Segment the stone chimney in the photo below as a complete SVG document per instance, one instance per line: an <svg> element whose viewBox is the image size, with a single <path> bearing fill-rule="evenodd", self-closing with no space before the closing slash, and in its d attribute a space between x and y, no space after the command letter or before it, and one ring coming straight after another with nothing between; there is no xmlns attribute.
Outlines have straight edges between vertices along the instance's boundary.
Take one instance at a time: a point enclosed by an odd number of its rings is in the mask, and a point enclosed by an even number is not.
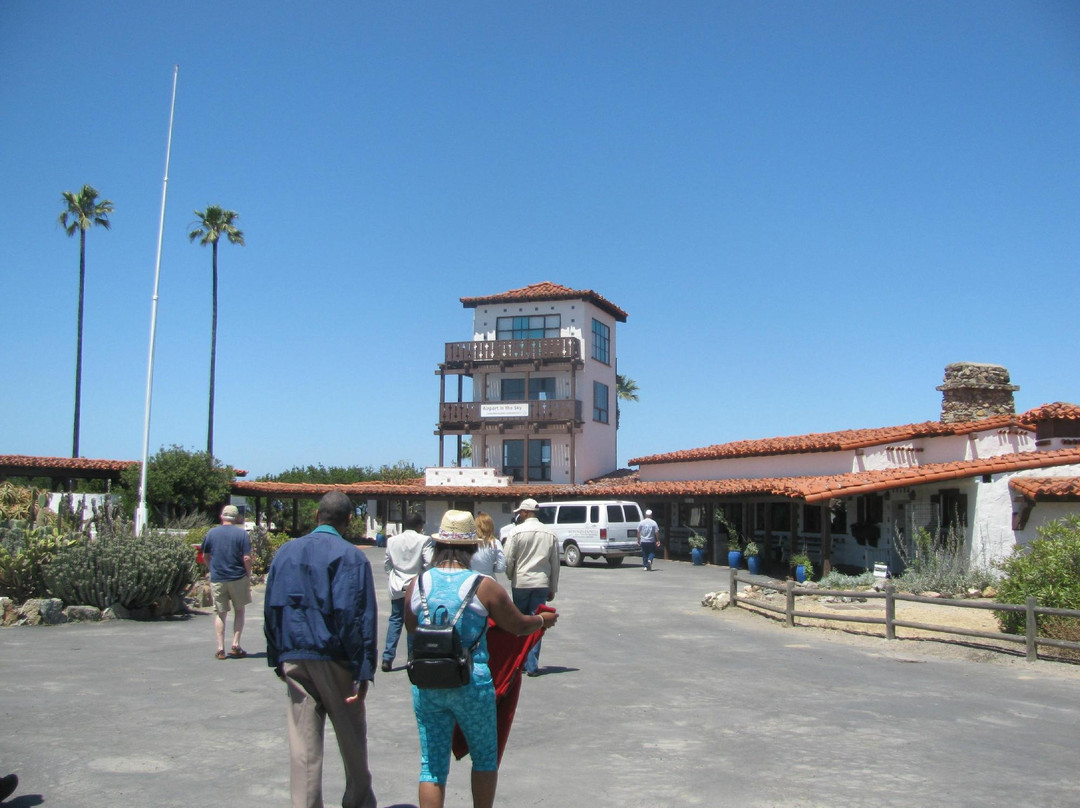
<svg viewBox="0 0 1080 808"><path fill-rule="evenodd" d="M1020 388L1011 384L1008 370L1004 366L978 363L961 362L946 365L944 383L936 388L943 393L941 423L969 422L1004 414L1016 414L1013 393Z"/></svg>

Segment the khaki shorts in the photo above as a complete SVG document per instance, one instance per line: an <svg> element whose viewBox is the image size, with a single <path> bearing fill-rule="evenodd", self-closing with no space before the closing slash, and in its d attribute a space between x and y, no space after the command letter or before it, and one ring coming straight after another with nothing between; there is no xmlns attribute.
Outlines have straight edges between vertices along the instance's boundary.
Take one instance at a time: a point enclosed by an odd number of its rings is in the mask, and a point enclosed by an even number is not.
<svg viewBox="0 0 1080 808"><path fill-rule="evenodd" d="M249 578L246 576L240 579L229 581L211 583L211 589L215 611L220 614L227 614L230 609L230 603L237 608L242 608L252 601Z"/></svg>

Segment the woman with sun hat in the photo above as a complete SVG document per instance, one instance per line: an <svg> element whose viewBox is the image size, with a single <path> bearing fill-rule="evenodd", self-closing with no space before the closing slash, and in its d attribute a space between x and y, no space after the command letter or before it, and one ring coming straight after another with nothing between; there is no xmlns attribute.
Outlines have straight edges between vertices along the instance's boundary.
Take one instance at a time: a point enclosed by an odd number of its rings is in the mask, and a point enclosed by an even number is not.
<svg viewBox="0 0 1080 808"><path fill-rule="evenodd" d="M474 808L489 808L494 804L498 770L495 690L488 664L488 650L484 634L489 616L503 630L519 636L550 628L559 618L555 611L526 616L519 611L504 588L490 577L482 576L481 582L458 624L462 645L469 648L480 639L473 655L471 682L460 687L447 689L421 689L413 686L413 704L419 732L421 759L419 794L420 808L442 808L450 763L452 736L455 724L460 726L468 742L472 764L472 791ZM432 566L421 578L430 614L440 607L454 615L465 599L478 573L471 569L470 563L480 541L472 513L450 509L442 518L439 531L432 536L435 542ZM415 580L406 593L405 625L410 634L415 631L421 606L420 594Z"/></svg>

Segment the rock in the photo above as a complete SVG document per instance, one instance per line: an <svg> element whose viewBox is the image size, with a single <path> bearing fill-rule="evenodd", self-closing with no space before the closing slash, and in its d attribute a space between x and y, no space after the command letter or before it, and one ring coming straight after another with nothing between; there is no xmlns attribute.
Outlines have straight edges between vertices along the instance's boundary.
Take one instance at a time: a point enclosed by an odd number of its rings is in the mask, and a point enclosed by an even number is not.
<svg viewBox="0 0 1080 808"><path fill-rule="evenodd" d="M102 611L97 607L86 605L67 606L63 612L68 622L96 622L102 620Z"/></svg>
<svg viewBox="0 0 1080 808"><path fill-rule="evenodd" d="M54 598L28 599L19 610L19 616L25 625L56 625L67 621L63 611L63 604L61 600Z"/></svg>
<svg viewBox="0 0 1080 808"><path fill-rule="evenodd" d="M213 605L212 600L211 586L207 579L203 579L194 583L189 590L187 594L187 598L193 601L196 607L201 608L211 607Z"/></svg>
<svg viewBox="0 0 1080 808"><path fill-rule="evenodd" d="M102 620L106 621L111 620L115 620L132 619L129 610L117 601L107 608L102 615Z"/></svg>
<svg viewBox="0 0 1080 808"><path fill-rule="evenodd" d="M995 599L998 594L997 588L991 585L983 589L981 595L984 598Z"/></svg>
<svg viewBox="0 0 1080 808"><path fill-rule="evenodd" d="M932 591L924 591L918 594L923 597L932 598L939 598L943 597L940 592Z"/></svg>
<svg viewBox="0 0 1080 808"><path fill-rule="evenodd" d="M704 607L720 610L727 608L730 603L730 597L728 591L720 591L716 592L710 592L703 597L701 604Z"/></svg>
<svg viewBox="0 0 1080 808"><path fill-rule="evenodd" d="M18 611L13 601L7 597L0 597L0 625L7 626L14 624L18 618Z"/></svg>

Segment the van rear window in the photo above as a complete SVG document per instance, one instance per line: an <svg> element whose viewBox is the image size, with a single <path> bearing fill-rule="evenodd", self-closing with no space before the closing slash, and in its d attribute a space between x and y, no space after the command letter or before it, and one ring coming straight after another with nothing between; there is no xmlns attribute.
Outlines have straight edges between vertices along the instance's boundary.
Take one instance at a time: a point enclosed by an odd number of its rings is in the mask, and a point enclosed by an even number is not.
<svg viewBox="0 0 1080 808"><path fill-rule="evenodd" d="M624 522L623 509L621 505L607 505L607 518L609 523L620 523Z"/></svg>
<svg viewBox="0 0 1080 808"><path fill-rule="evenodd" d="M584 524L586 520L586 516L587 510L586 506L564 506L559 509L557 520L557 524Z"/></svg>
<svg viewBox="0 0 1080 808"><path fill-rule="evenodd" d="M556 508L551 506L540 506L537 516L538 520L539 521L544 524L552 524L554 523Z"/></svg>

